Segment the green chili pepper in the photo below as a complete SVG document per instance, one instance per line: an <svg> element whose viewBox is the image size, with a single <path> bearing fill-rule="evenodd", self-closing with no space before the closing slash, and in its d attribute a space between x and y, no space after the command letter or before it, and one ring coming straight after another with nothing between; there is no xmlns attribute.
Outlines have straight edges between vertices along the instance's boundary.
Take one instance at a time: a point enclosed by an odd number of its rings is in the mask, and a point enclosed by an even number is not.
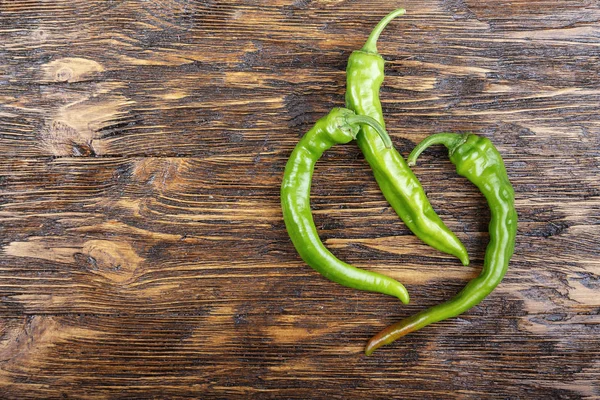
<svg viewBox="0 0 600 400"><path fill-rule="evenodd" d="M492 143L486 138L470 134L462 135L447 133L431 135L418 145L409 156L409 165L413 165L420 153L432 144L444 144L449 150L450 160L455 164L458 174L465 177L478 187L485 197L491 209L491 219L489 225L490 240L486 250L483 268L479 276L470 281L454 298L442 304L430 308L390 326L375 336L368 342L365 352L368 356L381 346L388 344L403 336L436 322L459 315L481 302L502 280L507 270L510 258L513 254L517 227L517 213L514 206L514 191L508 178L502 157Z"/></svg>
<svg viewBox="0 0 600 400"><path fill-rule="evenodd" d="M409 297L407 290L402 284L389 277L357 268L339 260L325 247L319 238L312 216L310 205L310 194L311 182L315 164L325 151L334 145L347 143L354 139L360 128L359 124L371 125L381 137L384 143L391 146L391 140L379 123L370 117L357 115L349 109L336 108L316 123L299 142L290 157L285 169L281 190L281 200L285 224L293 244L304 261L317 271L329 279L345 286L362 290L377 292L398 297L404 303L408 303Z"/></svg>
<svg viewBox="0 0 600 400"><path fill-rule="evenodd" d="M374 172L375 177L385 197L410 230L424 242L441 251L458 257L465 266L469 263L467 251L457 237L447 228L433 209L419 181L410 169L401 155L393 148L387 148L374 130L369 127L363 127L357 138L357 143ZM347 81L346 106L358 114L372 117L385 127L379 95L379 90L384 78L384 59L378 54L376 44L381 33L387 24L394 18L405 13L405 9L398 9L383 18L373 30L362 49L351 54L347 66Z"/></svg>

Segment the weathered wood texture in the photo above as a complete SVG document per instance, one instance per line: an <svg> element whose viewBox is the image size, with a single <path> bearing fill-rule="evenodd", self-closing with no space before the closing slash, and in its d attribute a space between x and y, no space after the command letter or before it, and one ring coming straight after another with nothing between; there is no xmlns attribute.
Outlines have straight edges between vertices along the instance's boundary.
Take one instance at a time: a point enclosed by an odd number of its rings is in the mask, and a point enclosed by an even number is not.
<svg viewBox="0 0 600 400"><path fill-rule="evenodd" d="M4 399L55 398L247 398L560 399L600 398L600 113L600 5L595 1L334 1L157 1L0 1L0 396ZM520 221L516 252L505 280L489 298L463 316L428 327L367 358L361 353L366 340L386 325L451 296L479 272L487 240L488 206L474 188L455 174L442 149L430 150L415 169L438 212L467 246L473 261L471 268L424 245L410 234L383 198L356 144L336 147L318 165L313 193L315 218L324 242L341 258L362 267L386 273L406 283L413 300L407 307L386 296L353 291L327 281L301 262L287 237L279 205L279 185L285 161L300 136L331 107L344 105L345 64L351 51L360 47L374 24L394 7L405 6L409 13L391 24L381 37L380 50L388 61L382 98L389 131L404 156L425 135L442 131L473 131L490 137L503 154L515 188Z"/></svg>

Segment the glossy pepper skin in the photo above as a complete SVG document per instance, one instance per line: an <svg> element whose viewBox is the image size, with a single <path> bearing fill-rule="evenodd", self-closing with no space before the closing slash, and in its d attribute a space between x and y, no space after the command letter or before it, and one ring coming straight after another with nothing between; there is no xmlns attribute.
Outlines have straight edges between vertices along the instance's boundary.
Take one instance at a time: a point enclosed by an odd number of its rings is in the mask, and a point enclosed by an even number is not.
<svg viewBox="0 0 600 400"><path fill-rule="evenodd" d="M387 148L373 129L365 125L357 137L357 143L371 167L377 182L386 199L411 231L424 242L441 251L458 257L464 265L468 265L469 261L467 252L463 244L445 225L433 209L420 183L403 158L394 148ZM379 95L379 91L384 78L384 59L378 54L376 46L377 40L385 26L394 18L405 13L404 9L398 9L387 15L374 29L362 49L351 54L347 67L347 81L346 106L358 114L372 117L385 127Z"/></svg>
<svg viewBox="0 0 600 400"><path fill-rule="evenodd" d="M285 169L281 190L281 201L284 219L288 233L296 249L304 261L314 269L329 279L347 287L386 294L398 297L404 303L408 303L409 295L404 286L395 280L384 275L360 269L339 260L324 246L319 237L315 226L310 207L310 196L311 182L315 164L325 151L334 145L347 143L356 137L359 129L359 123L369 123L379 127L380 134L386 135L384 130L371 118L357 115L348 109L336 108L319 120L305 135L293 150Z"/></svg>
<svg viewBox="0 0 600 400"><path fill-rule="evenodd" d="M423 150L434 144L444 144L449 150L450 159L455 166L458 174L465 177L478 187L486 199L491 210L491 219L489 225L490 240L486 250L483 268L479 276L470 281L454 298L442 304L430 308L390 326L375 336L368 342L365 352L368 355L381 346L388 344L403 336L436 322L459 315L481 302L502 280L507 270L514 249L517 226L517 213L514 206L514 191L510 182L501 156L489 139L471 134L461 135L449 133L431 135L418 145L409 156L408 162L412 165Z"/></svg>

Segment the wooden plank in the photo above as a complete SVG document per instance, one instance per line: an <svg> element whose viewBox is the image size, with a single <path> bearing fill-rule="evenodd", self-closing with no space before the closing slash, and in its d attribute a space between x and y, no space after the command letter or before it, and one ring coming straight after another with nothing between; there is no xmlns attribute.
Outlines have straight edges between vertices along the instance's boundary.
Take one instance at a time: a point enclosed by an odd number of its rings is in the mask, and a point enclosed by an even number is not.
<svg viewBox="0 0 600 400"><path fill-rule="evenodd" d="M301 8L287 14L280 7L225 5L213 9L170 1L161 6L124 2L103 14L99 5L63 15L77 21L55 21L43 12L54 13L54 8L34 10L8 6L2 32L4 51L3 120L0 142L6 154L14 156L76 156L81 155L198 156L229 151L234 146L258 146L294 139L328 109L343 102L345 65L349 52L361 46L376 18L366 19L355 12L334 18L339 9L325 10ZM470 19L470 24L458 23L455 15L417 5L382 37L381 50L389 62L386 83L382 95L392 135L417 141L425 134L443 129L484 131L501 136L491 127L509 123L534 131L552 128L558 132L571 131L574 118L580 131L599 132L595 116L600 96L598 45L589 39L598 33L594 24L586 20L600 13L592 7L572 29L577 14L566 5L555 4L552 24L565 23L567 28L551 26L543 32L512 29L491 29L489 21ZM535 14L520 22L524 28L544 17ZM33 16L38 15L36 28L18 23ZM350 29L349 40L340 41L340 35Z"/></svg>

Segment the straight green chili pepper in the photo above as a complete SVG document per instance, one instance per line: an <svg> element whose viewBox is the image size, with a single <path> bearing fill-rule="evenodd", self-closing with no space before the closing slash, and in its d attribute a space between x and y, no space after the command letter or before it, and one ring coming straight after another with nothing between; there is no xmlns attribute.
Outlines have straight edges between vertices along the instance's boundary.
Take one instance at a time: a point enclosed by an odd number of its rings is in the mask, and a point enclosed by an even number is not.
<svg viewBox="0 0 600 400"><path fill-rule="evenodd" d="M387 200L410 230L424 242L441 251L458 257L464 265L468 265L469 261L466 249L457 237L447 228L433 209L420 183L403 158L394 148L387 148L372 128L364 126L357 137L357 143L374 172L374 176ZM373 30L362 49L351 54L347 66L347 81L346 106L358 114L372 117L385 127L379 95L379 91L384 78L384 59L378 54L376 44L381 33L387 24L396 17L405 13L405 9L397 9L383 18Z"/></svg>
<svg viewBox="0 0 600 400"><path fill-rule="evenodd" d="M281 201L284 219L290 237L301 258L314 269L331 280L348 287L396 296L404 303L408 303L409 297L407 290L402 284L387 276L357 268L339 260L323 245L316 230L310 207L310 194L311 182L315 164L325 151L334 145L347 143L355 138L360 128L358 124L367 124L373 127L387 145L391 146L391 140L380 124L371 117L356 115L353 111L342 108L336 108L316 123L299 142L290 157L285 169L281 190Z"/></svg>
<svg viewBox="0 0 600 400"><path fill-rule="evenodd" d="M514 251L515 239L517 227L517 213L514 206L514 191L508 178L502 157L489 139L471 134L460 135L451 133L442 133L429 136L412 151L408 159L409 165L413 165L423 150L434 144L444 144L449 150L450 160L455 164L458 174L465 177L478 187L485 197L491 209L491 219L489 225L490 240L486 250L483 268L479 276L470 281L454 298L442 304L430 308L390 326L372 338L366 346L365 352L368 356L379 347L390 343L403 336L436 322L459 315L481 302L502 280L507 270L510 259Z"/></svg>

